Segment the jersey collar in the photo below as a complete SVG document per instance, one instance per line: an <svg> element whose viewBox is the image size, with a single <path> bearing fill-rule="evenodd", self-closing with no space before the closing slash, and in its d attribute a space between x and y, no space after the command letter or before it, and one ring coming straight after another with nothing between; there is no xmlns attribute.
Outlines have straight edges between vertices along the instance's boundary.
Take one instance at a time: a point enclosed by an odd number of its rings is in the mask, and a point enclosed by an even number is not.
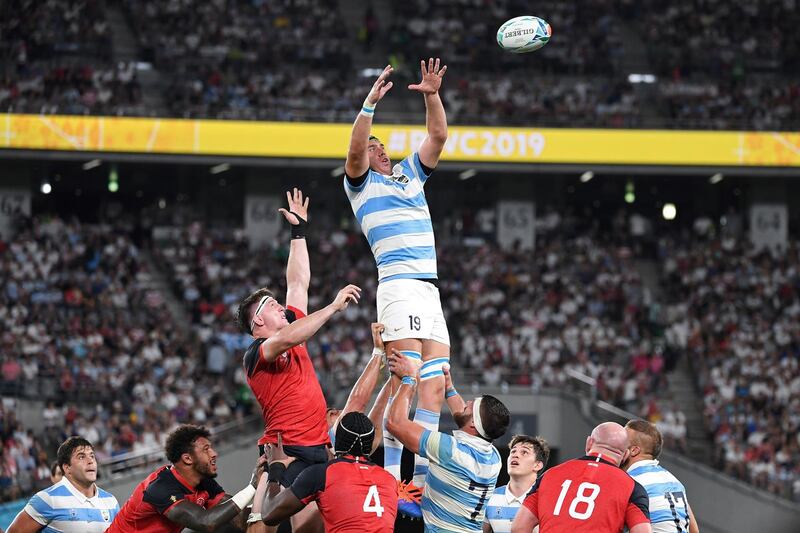
<svg viewBox="0 0 800 533"><path fill-rule="evenodd" d="M526 498L531 489L533 485L523 492L523 494L517 497L512 494L510 490L510 485L511 484L507 485L503 495L505 502L509 505L515 503L521 505Z"/></svg>
<svg viewBox="0 0 800 533"><path fill-rule="evenodd" d="M461 430L454 430L452 434L456 441L461 442L483 453L489 452L494 447L491 443L480 437L471 435Z"/></svg>
<svg viewBox="0 0 800 533"><path fill-rule="evenodd" d="M610 456L597 452L589 452L582 458L589 461L600 461L605 462L613 466L617 466L616 461Z"/></svg>
<svg viewBox="0 0 800 533"><path fill-rule="evenodd" d="M650 466L659 466L659 461L655 459L651 460L641 460L630 464L626 470L628 472L641 467Z"/></svg>
<svg viewBox="0 0 800 533"><path fill-rule="evenodd" d="M69 490L71 494L81 502L87 502L96 500L99 496L99 491L96 485L97 484L93 484L95 496L89 497L86 496L81 492L70 482L65 475L60 482L56 485L60 484L64 486Z"/></svg>
<svg viewBox="0 0 800 533"><path fill-rule="evenodd" d="M177 469L173 466L167 467L172 474L178 482L188 489L192 493L196 492L197 488L196 487L192 487L190 483L184 478L180 475Z"/></svg>

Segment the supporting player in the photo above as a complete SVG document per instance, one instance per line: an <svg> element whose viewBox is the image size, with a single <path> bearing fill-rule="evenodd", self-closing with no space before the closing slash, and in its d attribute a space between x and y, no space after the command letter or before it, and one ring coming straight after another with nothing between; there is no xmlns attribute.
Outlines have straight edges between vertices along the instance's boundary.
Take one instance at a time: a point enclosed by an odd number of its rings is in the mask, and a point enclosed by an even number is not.
<svg viewBox="0 0 800 533"><path fill-rule="evenodd" d="M39 492L33 496L22 511L16 516L6 533L32 533L41 531L71 533L99 533L107 530L119 511L119 504L113 495L99 488L95 483L97 476L97 466L93 445L87 440L80 437L70 437L57 449L57 465L64 475L50 487Z"/></svg>
<svg viewBox="0 0 800 533"><path fill-rule="evenodd" d="M622 466L632 477L644 487L648 494L651 525L654 533L699 533L699 528L688 501L685 488L677 478L659 464L658 458L661 452L663 441L662 435L654 424L644 420L630 420L625 426L629 439L629 456Z"/></svg>
<svg viewBox="0 0 800 533"><path fill-rule="evenodd" d="M437 431L443 398L444 384L441 368L449 359L449 336L437 286L437 267L434 234L423 186L437 165L447 138L447 122L444 108L438 92L447 67L440 67L440 59L421 61L422 80L417 84L408 85L408 89L424 94L427 135L418 150L393 167L382 142L370 133L376 105L393 86L387 80L393 67L387 66L372 87L354 124L345 166L344 187L354 213L369 243L377 263L379 282L377 297L378 321L386 325L384 336L388 350L394 348L423 365L415 421L431 431ZM428 460L417 456L412 485L400 484L400 512L421 517L418 501L428 468ZM389 432L384 432L384 467L400 481L401 446ZM393 383L387 414L398 386L396 379Z"/></svg>
<svg viewBox="0 0 800 533"><path fill-rule="evenodd" d="M239 531L244 531L246 515L242 512L249 506L256 491L256 485L264 470L265 458L261 457L247 486L233 496L228 495L215 480L217 473L217 454L212 445L209 431L202 427L187 424L180 426L168 435L165 452L170 465L160 467L136 487L131 497L122 508L108 531L112 533L177 533L186 528L202 531L216 531L227 524Z"/></svg>
<svg viewBox="0 0 800 533"><path fill-rule="evenodd" d="M316 501L325 523L325 531L330 533L353 532L393 533L397 509L397 484L395 478L382 468L369 461L375 435L375 428L369 418L361 412L352 411L344 415L337 425L335 443L335 458L327 464L311 466L303 471L288 490L279 492L277 480L281 478L289 459L284 453L280 443L274 447L270 444L268 449L270 486L263 504L263 521L270 526L276 526L282 521L301 510L311 501Z"/></svg>
<svg viewBox="0 0 800 533"><path fill-rule="evenodd" d="M446 399L459 428L450 435L430 430L408 419L408 411L418 379L419 367L393 349L388 359L391 372L401 378L401 385L390 409L387 427L406 448L428 459L430 463L421 503L425 532L481 533L485 517L486 504L493 491L502 465L501 456L491 442L506 433L510 419L508 409L496 398L486 394L466 403L456 392Z"/></svg>
<svg viewBox="0 0 800 533"><path fill-rule="evenodd" d="M510 442L509 446L510 452L507 462L507 469L510 479L507 485L496 488L487 505L486 518L483 527L483 533L510 533L512 522L525 498L535 483L539 474L546 466L549 459L550 450L547 441L539 436L535 437L527 435L515 435Z"/></svg>
<svg viewBox="0 0 800 533"><path fill-rule="evenodd" d="M624 428L612 421L596 426L585 443L586 456L563 463L550 469L539 478L514 519L511 529L512 533L530 533L538 523L540 533L547 533L568 531L575 533L619 532L626 526L631 533L651 533L647 494L644 488L618 467L628 458L628 438Z"/></svg>
<svg viewBox="0 0 800 533"><path fill-rule="evenodd" d="M336 313L345 309L350 302L358 302L361 289L351 284L342 289L331 304L307 316L310 265L305 237L309 199L303 197L302 191L295 189L292 193L287 192L288 208L280 210L293 229L286 274L287 291L285 307L280 305L274 295L265 288L253 292L240 303L237 315L238 326L255 339L246 352L243 361L248 383L261 407L265 425L264 435L259 439L259 455L263 455L265 443L276 443L278 432L282 433L288 454L296 458L287 470L282 484L288 487L305 467L328 460L327 446L329 442L325 400L312 363L304 343ZM292 527L298 533L307 526L311 532L321 528L321 522L313 504L293 518Z"/></svg>

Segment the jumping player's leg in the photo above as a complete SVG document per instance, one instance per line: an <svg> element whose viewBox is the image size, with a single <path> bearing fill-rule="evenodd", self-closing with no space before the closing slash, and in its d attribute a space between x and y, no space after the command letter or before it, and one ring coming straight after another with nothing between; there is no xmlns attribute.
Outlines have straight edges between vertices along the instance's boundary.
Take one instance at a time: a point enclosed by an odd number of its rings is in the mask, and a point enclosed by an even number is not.
<svg viewBox="0 0 800 533"><path fill-rule="evenodd" d="M401 477L400 469L402 452L403 448L402 444L391 435L386 428L386 423L393 398L399 387L400 382L400 378L393 375L391 379L391 390L388 402L385 410L383 420L384 468L399 481ZM386 342L385 347L386 353L392 353L391 350L394 349L405 355L421 362L422 341L418 339L402 339Z"/></svg>
<svg viewBox="0 0 800 533"><path fill-rule="evenodd" d="M445 382L442 367L445 363L449 363L450 351L449 345L433 340L424 340L422 348L423 365L420 371L420 380L418 390L418 399L417 408L415 412L414 421L431 431L438 431L441 408L444 401ZM424 487L428 469L428 459L416 455L413 484L420 488Z"/></svg>

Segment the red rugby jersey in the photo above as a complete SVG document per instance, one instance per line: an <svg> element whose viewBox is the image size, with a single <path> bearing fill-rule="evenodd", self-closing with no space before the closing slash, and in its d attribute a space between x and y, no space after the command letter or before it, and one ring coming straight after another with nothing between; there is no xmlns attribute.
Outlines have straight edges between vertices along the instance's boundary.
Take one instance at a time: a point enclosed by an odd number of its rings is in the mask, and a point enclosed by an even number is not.
<svg viewBox="0 0 800 533"><path fill-rule="evenodd" d="M624 471L599 455L594 454L569 461L550 469L540 477L523 503L539 520L540 533L558 532L583 533L616 533L622 531L623 526L631 527L649 521L649 499L646 490Z"/></svg>
<svg viewBox="0 0 800 533"><path fill-rule="evenodd" d="M222 488L214 479L205 479L196 487L191 487L172 466L164 466L155 471L136 487L133 493L118 514L106 533L177 533L183 530L183 526L170 521L165 515L168 510L181 501L189 501L208 509L218 504L226 496Z"/></svg>
<svg viewBox="0 0 800 533"><path fill-rule="evenodd" d="M310 446L330 443L326 415L327 404L310 358L304 344L293 347L269 364L260 355L261 344L267 340L262 338L254 340L245 354L243 361L248 383L261 407L265 426L264 435L259 439L258 444L277 443L277 432L282 433L283 445ZM295 307L287 306L287 318L291 321L305 317L304 313Z"/></svg>
<svg viewBox="0 0 800 533"><path fill-rule="evenodd" d="M325 525L325 531L331 533L393 533L396 518L398 494L396 479L380 466L348 455L324 464L319 464L306 468L298 477L289 489L305 504L316 501Z"/></svg>

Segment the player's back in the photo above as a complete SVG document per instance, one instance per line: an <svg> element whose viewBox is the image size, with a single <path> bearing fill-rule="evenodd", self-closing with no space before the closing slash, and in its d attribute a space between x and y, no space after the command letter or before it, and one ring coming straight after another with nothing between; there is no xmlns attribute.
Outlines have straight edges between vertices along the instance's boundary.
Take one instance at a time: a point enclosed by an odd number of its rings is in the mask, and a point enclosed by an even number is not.
<svg viewBox="0 0 800 533"><path fill-rule="evenodd" d="M628 474L644 487L648 494L650 505L650 516L654 533L675 533L683 531L689 531L689 524L690 520L688 510L689 506L684 486L677 478L659 464L658 460L645 460L634 463L628 470Z"/></svg>
<svg viewBox="0 0 800 533"><path fill-rule="evenodd" d="M318 499L319 508L325 522L325 529L329 532L393 532L397 510L397 480L381 467L371 463L361 462L345 457L333 461L327 465L325 488Z"/></svg>
<svg viewBox="0 0 800 533"><path fill-rule="evenodd" d="M630 526L649 521L647 492L627 474L613 463L594 455L568 461L547 471L536 484L523 504L539 519L540 533L562 532L579 533L615 533L621 531L624 525Z"/></svg>

